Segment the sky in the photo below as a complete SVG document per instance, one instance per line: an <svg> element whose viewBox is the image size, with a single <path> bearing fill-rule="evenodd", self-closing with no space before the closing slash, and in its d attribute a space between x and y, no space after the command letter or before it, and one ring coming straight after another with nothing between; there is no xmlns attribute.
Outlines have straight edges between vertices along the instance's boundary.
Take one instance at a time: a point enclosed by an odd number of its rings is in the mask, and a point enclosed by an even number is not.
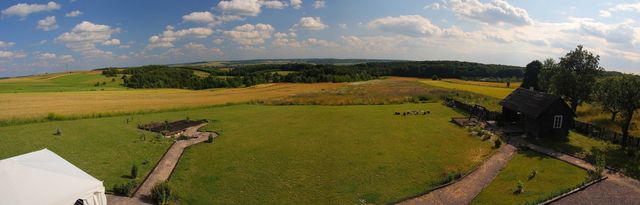
<svg viewBox="0 0 640 205"><path fill-rule="evenodd" d="M601 65L604 69L640 74L640 2L629 1L563 0L437 0L433 1L401 0L397 1L381 0L234 0L226 1L204 0L156 0L152 1L130 0L1 0L0 5L0 77L25 75L72 70L204 61L278 58L349 58L427 60L456 60L524 66L532 60L557 59L580 44L601 57Z"/></svg>

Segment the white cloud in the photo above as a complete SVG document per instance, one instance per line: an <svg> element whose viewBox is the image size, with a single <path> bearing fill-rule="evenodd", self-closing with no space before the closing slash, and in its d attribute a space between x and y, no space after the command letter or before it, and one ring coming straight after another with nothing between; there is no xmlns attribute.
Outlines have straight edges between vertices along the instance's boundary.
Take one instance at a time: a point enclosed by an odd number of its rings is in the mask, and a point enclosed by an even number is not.
<svg viewBox="0 0 640 205"><path fill-rule="evenodd" d="M201 38L205 38L209 36L213 33L213 29L202 27L191 28L180 30L174 31L172 26L167 26L166 30L162 34L158 35L151 36L149 39L149 43L147 48L151 49L156 48L169 48L174 47L173 42L182 38L188 37Z"/></svg>
<svg viewBox="0 0 640 205"><path fill-rule="evenodd" d="M426 9L439 10L441 7L440 3L436 3L438 2L434 3L433 3L426 6L423 8Z"/></svg>
<svg viewBox="0 0 640 205"><path fill-rule="evenodd" d="M58 26L56 23L56 17L54 16L49 16L44 19L38 21L37 26L36 28L42 30L47 31L54 30L58 28Z"/></svg>
<svg viewBox="0 0 640 205"><path fill-rule="evenodd" d="M309 30L322 30L328 27L328 26L323 23L319 17L302 17L299 22L299 23L294 25L294 27Z"/></svg>
<svg viewBox="0 0 640 205"><path fill-rule="evenodd" d="M182 18L184 22L205 23L210 27L214 27L222 23L230 21L241 20L243 19L243 17L235 15L227 15L217 16L207 11L203 11L205 12L193 12L189 14L183 16Z"/></svg>
<svg viewBox="0 0 640 205"><path fill-rule="evenodd" d="M241 26L237 26L233 29L228 31L224 31L224 34L229 37L233 41L243 46L254 46L263 45L267 39L271 38L271 34L275 29L271 25L267 24L259 24L254 25L250 24L246 24Z"/></svg>
<svg viewBox="0 0 640 205"><path fill-rule="evenodd" d="M303 1L302 3L302 0L290 0L290 2L291 6L295 9L300 9L302 5Z"/></svg>
<svg viewBox="0 0 640 205"><path fill-rule="evenodd" d="M297 34L294 32L286 33L280 32L278 32L274 34L275 39L272 41L272 45L278 47L282 47L297 48L302 47L302 44L296 40Z"/></svg>
<svg viewBox="0 0 640 205"><path fill-rule="evenodd" d="M105 41L101 44L104 45L109 46L116 45L120 45L120 43L121 43L119 39L113 39Z"/></svg>
<svg viewBox="0 0 640 205"><path fill-rule="evenodd" d="M14 42L10 42L0 41L0 48L4 48L14 46L15 44Z"/></svg>
<svg viewBox="0 0 640 205"><path fill-rule="evenodd" d="M434 25L427 19L421 16L417 15L406 15L408 16L386 17L374 20L368 23L368 28L375 29L391 33L394 33L412 36L430 36L439 34L442 30L440 28Z"/></svg>
<svg viewBox="0 0 640 205"><path fill-rule="evenodd" d="M5 51L0 51L0 58L10 59L19 58L24 58L28 55L27 54L23 52Z"/></svg>
<svg viewBox="0 0 640 205"><path fill-rule="evenodd" d="M22 3L14 5L8 8L1 11L2 16L19 16L23 18L33 13L45 11L50 11L57 10L61 8L61 5L56 3L56 2L51 1L46 4L30 4Z"/></svg>
<svg viewBox="0 0 640 205"><path fill-rule="evenodd" d="M119 29L114 29L107 25L95 24L91 22L87 21L83 21L75 26L70 32L66 32L57 37L56 41L60 42L65 43L65 46L77 52L79 52L86 56L95 57L112 57L112 52L103 51L95 47L97 43L103 43L108 40L111 39L111 35L119 32Z"/></svg>
<svg viewBox="0 0 640 205"><path fill-rule="evenodd" d="M606 10L601 10L600 12L600 16L603 17L610 17L613 11L614 12L633 12L640 13L640 3L624 3L622 4L618 4Z"/></svg>
<svg viewBox="0 0 640 205"><path fill-rule="evenodd" d="M326 7L326 3L325 0L316 0L313 5L314 8L317 9L324 8Z"/></svg>
<svg viewBox="0 0 640 205"><path fill-rule="evenodd" d="M76 10L65 14L67 18L68 17L76 17L84 13L80 12L82 11Z"/></svg>
<svg viewBox="0 0 640 205"><path fill-rule="evenodd" d="M58 56L54 53L40 53L36 58L43 60L47 60L56 59L57 57Z"/></svg>
<svg viewBox="0 0 640 205"><path fill-rule="evenodd" d="M232 0L228 1L221 1L217 4L216 8L220 10L225 13L236 15L245 16L257 16L261 11L261 2L258 0Z"/></svg>
<svg viewBox="0 0 640 205"><path fill-rule="evenodd" d="M338 47L338 44L335 43L330 41L313 38L310 38L304 41L303 40L303 45L308 46L316 46L333 47Z"/></svg>
<svg viewBox="0 0 640 205"><path fill-rule="evenodd" d="M220 45L224 43L224 39L218 38L216 40L215 38L212 42L215 44Z"/></svg>
<svg viewBox="0 0 640 205"><path fill-rule="evenodd" d="M572 18L573 21L579 23L579 29L577 30L583 34L597 37L602 38L611 43L632 44L640 37L636 34L640 29L633 27L634 20L632 20L616 24L607 24L599 22L596 22L592 19L588 19Z"/></svg>
<svg viewBox="0 0 640 205"><path fill-rule="evenodd" d="M283 9L287 7L288 6L285 2L277 0L265 0L267 1L262 1L261 4L267 8L276 9Z"/></svg>
<svg viewBox="0 0 640 205"><path fill-rule="evenodd" d="M449 9L459 16L489 24L510 24L516 26L530 25L534 22L529 16L527 11L524 9L512 6L507 2L503 0L497 0L487 3L483 3L478 0L447 0L444 4L439 6Z"/></svg>
<svg viewBox="0 0 640 205"><path fill-rule="evenodd" d="M338 24L338 27L345 30L349 28L348 27L347 24L341 23L342 24Z"/></svg>
<svg viewBox="0 0 640 205"><path fill-rule="evenodd" d="M214 15L211 13L207 11L203 12L193 12L187 15L185 15L182 17L183 21L189 22L208 23L213 22L214 20Z"/></svg>

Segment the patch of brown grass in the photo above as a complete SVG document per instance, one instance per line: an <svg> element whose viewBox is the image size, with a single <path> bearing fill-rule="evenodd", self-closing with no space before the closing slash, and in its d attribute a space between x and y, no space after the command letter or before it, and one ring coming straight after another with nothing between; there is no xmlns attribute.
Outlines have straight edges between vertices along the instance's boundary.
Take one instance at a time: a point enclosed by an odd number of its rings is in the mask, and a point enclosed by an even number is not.
<svg viewBox="0 0 640 205"><path fill-rule="evenodd" d="M155 89L112 91L61 92L35 93L0 93L0 120L44 117L51 112L60 115L84 115L96 113L110 113L159 110L212 105L247 102L272 98L279 98L301 93L326 89L333 89L347 85L343 83L290 84L284 83L279 83L246 88L218 89L196 91L173 89Z"/></svg>

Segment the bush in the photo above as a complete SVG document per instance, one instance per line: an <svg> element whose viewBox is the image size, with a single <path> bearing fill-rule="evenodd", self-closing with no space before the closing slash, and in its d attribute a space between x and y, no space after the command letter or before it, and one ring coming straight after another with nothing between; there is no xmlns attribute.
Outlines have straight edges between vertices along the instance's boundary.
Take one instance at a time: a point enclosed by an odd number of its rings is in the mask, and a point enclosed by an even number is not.
<svg viewBox="0 0 640 205"><path fill-rule="evenodd" d="M133 165L131 169L131 177L132 179L136 179L138 175L138 167L135 165Z"/></svg>
<svg viewBox="0 0 640 205"><path fill-rule="evenodd" d="M137 185L137 182L134 180L130 180L129 182L122 184L118 184L114 185L113 190L116 195L123 196L130 196L135 189Z"/></svg>
<svg viewBox="0 0 640 205"><path fill-rule="evenodd" d="M595 156L595 162L596 160L595 166L595 170L591 172L589 172L590 177L593 179L597 179L602 177L602 173L605 171L606 161L605 154L601 151L594 151L593 155Z"/></svg>
<svg viewBox="0 0 640 205"><path fill-rule="evenodd" d="M435 75L433 75L432 78L432 80L440 80L439 76Z"/></svg>
<svg viewBox="0 0 640 205"><path fill-rule="evenodd" d="M155 185L152 189L152 198L155 203L159 205L167 205L172 198L172 194L171 189L168 183L169 182L164 181Z"/></svg>
<svg viewBox="0 0 640 205"><path fill-rule="evenodd" d="M523 182L519 180L517 183L516 191L513 193L517 194L520 194L524 192L524 184Z"/></svg>
<svg viewBox="0 0 640 205"><path fill-rule="evenodd" d="M503 142L499 139L496 139L494 142L494 148L496 148L496 149L501 147L502 143Z"/></svg>
<svg viewBox="0 0 640 205"><path fill-rule="evenodd" d="M206 142L207 143L212 143L213 141L213 136L212 135L214 134L210 134L207 139Z"/></svg>
<svg viewBox="0 0 640 205"><path fill-rule="evenodd" d="M528 178L528 180L530 180L534 178L535 178L535 177L537 174L537 170L536 169L532 169L532 170Z"/></svg>

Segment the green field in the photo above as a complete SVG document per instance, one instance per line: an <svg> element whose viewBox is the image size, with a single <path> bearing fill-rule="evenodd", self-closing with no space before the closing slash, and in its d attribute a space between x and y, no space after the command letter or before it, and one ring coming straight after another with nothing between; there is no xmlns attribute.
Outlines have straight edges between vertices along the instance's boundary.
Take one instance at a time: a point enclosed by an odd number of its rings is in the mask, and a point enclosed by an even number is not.
<svg viewBox="0 0 640 205"><path fill-rule="evenodd" d="M0 127L0 159L6 158L46 148L58 154L63 158L104 182L106 188L111 189L114 183L123 183L127 181L131 166L135 164L139 167L140 175L148 173L169 146L171 142L153 142L153 134L136 129L137 123L126 124L126 117L117 117L113 118L89 119L82 120L39 123L5 127ZM53 135L59 127L62 132L62 136ZM142 133L146 133L146 140L142 141L140 137ZM146 160L149 163L143 164Z"/></svg>
<svg viewBox="0 0 640 205"><path fill-rule="evenodd" d="M11 93L34 92L56 92L79 91L113 90L125 90L126 88L120 85L123 83L121 77L106 77L99 72L95 71L82 71L84 72L60 73L50 74L34 76L14 78L4 79L0 80L0 93ZM100 86L95 86L96 83L100 83ZM115 78L115 82L111 81ZM101 85L104 81L105 85Z"/></svg>
<svg viewBox="0 0 640 205"><path fill-rule="evenodd" d="M476 166L491 153L491 144L469 136L465 130L449 123L450 117L460 115L438 103L418 104L367 106L229 106L191 112L191 118L208 117L217 121L207 128L224 132L213 144L201 144L191 148L185 153L171 180L177 191L183 204L356 204L363 200L374 203L386 203L426 191L435 186L447 173L456 171L465 172ZM392 112L412 109L430 110L432 114L427 116L395 116Z"/></svg>
<svg viewBox="0 0 640 205"><path fill-rule="evenodd" d="M569 190L579 185L587 179L587 172L582 169L545 155L539 154L532 151L519 151L499 174L490 185L483 190L474 200L471 204L491 204L496 205L503 204L507 205L516 204L524 204L527 202L539 202L549 197ZM519 180L524 183L524 192L519 194L514 194ZM534 168L537 172L536 176L530 179L529 176Z"/></svg>

